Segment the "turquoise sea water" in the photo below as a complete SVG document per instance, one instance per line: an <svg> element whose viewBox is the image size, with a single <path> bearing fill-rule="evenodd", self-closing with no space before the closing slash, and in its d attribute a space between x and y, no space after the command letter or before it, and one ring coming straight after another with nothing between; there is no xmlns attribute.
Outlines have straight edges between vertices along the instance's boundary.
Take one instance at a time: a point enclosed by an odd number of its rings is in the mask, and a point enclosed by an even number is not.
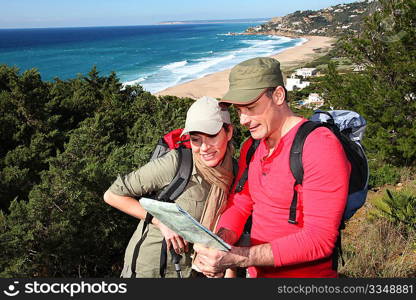
<svg viewBox="0 0 416 300"><path fill-rule="evenodd" d="M303 42L305 40L273 36L230 35L229 32L241 32L256 23L223 23L219 24L190 24L106 27L66 28L26 29L0 29L0 63L18 67L22 71L35 67L40 71L43 80L52 80L56 77L63 79L75 78L79 74L86 74L95 65L102 76L114 71L123 83L129 84L140 83L147 91L154 92L215 72L229 68L242 61L257 56L268 56Z"/></svg>

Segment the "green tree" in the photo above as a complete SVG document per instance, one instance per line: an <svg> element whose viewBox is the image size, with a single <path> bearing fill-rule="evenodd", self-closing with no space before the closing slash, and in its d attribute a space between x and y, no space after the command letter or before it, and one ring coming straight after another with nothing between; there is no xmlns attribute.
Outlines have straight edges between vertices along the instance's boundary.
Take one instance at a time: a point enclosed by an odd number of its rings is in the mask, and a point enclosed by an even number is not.
<svg viewBox="0 0 416 300"><path fill-rule="evenodd" d="M48 118L48 125L59 127L59 122L54 123L56 115L66 122L68 140L57 153L47 158L48 166L43 169L36 168L41 179L31 190L27 201L14 200L7 215L2 214L0 221L0 251L5 254L0 260L1 271L0 276L13 277L19 276L28 277L40 276L45 277L89 277L118 276L122 265L124 250L131 235L138 221L105 204L102 199L103 194L118 174L124 174L147 162L150 153L159 138L170 129L183 127L187 109L193 100L173 97L164 97L158 98L138 87L127 87L123 90L117 78L112 75L103 78L93 72L88 77L65 81L56 80L52 88L52 100L47 108L56 113ZM77 101L89 101L82 109L70 107L71 97ZM70 114L85 114L85 119L77 123ZM44 141L39 145L48 145Z"/></svg>
<svg viewBox="0 0 416 300"><path fill-rule="evenodd" d="M33 185L39 178L37 171L46 167L45 159L54 151L53 139L56 134L47 124L47 113L44 106L49 100L48 91L50 86L41 80L39 73L35 70L29 70L20 75L17 69L2 65L0 69L0 206L3 210L7 209L11 200L16 197L27 199L27 195Z"/></svg>
<svg viewBox="0 0 416 300"><path fill-rule="evenodd" d="M343 54L356 64L364 66L365 70L360 73L339 74L333 64L329 64L328 73L322 85L322 90L325 99L335 108L339 108L356 110L364 116L368 122L366 136L364 143L370 156L398 166L414 166L416 161L416 121L416 75L416 34L416 0L381 0L378 4L379 9L366 19L360 32L356 35L349 35L340 40L339 45Z"/></svg>

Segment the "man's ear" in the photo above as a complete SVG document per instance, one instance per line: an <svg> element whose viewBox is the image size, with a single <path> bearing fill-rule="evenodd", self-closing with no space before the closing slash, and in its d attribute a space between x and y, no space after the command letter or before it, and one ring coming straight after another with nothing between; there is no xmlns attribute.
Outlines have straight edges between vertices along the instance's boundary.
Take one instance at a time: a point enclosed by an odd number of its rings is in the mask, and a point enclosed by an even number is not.
<svg viewBox="0 0 416 300"><path fill-rule="evenodd" d="M284 103L285 99L285 89L281 86L277 86L279 87L276 87L273 93L273 101L278 105L282 105Z"/></svg>

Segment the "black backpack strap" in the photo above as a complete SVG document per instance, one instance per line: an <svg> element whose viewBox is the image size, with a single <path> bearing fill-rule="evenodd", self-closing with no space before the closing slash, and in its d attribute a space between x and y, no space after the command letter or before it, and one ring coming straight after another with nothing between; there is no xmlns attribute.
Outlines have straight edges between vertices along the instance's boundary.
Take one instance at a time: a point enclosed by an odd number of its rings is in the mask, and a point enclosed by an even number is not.
<svg viewBox="0 0 416 300"><path fill-rule="evenodd" d="M252 138L251 139L251 144L247 152L246 157L246 167L241 177L236 186L235 191L236 192L241 192L248 178L248 172L250 163L253 156L257 148L260 143L260 140L256 140ZM252 220L252 216L250 215L247 220L243 231L245 233L249 233L251 232Z"/></svg>
<svg viewBox="0 0 416 300"><path fill-rule="evenodd" d="M341 261L342 266L346 265L345 264L345 261L343 257L342 244L341 245L342 238L341 233L342 235L342 230L345 229L345 220L341 220L341 222L338 231L338 236L335 245L332 258L333 259L332 264L333 270L337 271L338 269L338 261L340 257Z"/></svg>
<svg viewBox="0 0 416 300"><path fill-rule="evenodd" d="M131 278L135 278L136 276L136 261L137 261L141 245L147 236L148 230L148 225L153 217L151 214L147 213L146 218L144 221L142 229L142 234L140 239L135 246L133 253L132 262L130 268L131 266Z"/></svg>
<svg viewBox="0 0 416 300"><path fill-rule="evenodd" d="M178 197L182 194L190 179L193 169L193 165L192 150L188 148L182 146L177 149L178 153L178 169L175 176L169 185L165 187L158 197L160 201L172 202Z"/></svg>
<svg viewBox="0 0 416 300"><path fill-rule="evenodd" d="M303 180L304 171L302 161L302 157L303 147L306 139L309 134L314 130L319 127L325 126L324 124L310 121L305 121L299 128L294 139L290 152L290 156L289 160L291 172L295 179L294 188L294 192L290 208L289 217L288 222L292 224L297 224L296 217L296 212L298 196L298 193L295 186L302 184Z"/></svg>
<svg viewBox="0 0 416 300"><path fill-rule="evenodd" d="M161 247L160 258L160 268L159 272L162 279L163 278L165 277L165 272L167 264L167 244L165 239L163 239Z"/></svg>
<svg viewBox="0 0 416 300"><path fill-rule="evenodd" d="M192 173L193 165L192 150L183 146L181 146L177 149L178 153L178 167L175 176L169 185L165 187L158 197L159 201L164 201L173 202L176 198L182 194L185 188L188 183ZM146 237L148 230L145 229L148 228L148 224L150 224L153 217L150 213L147 213L144 221L141 239L139 240L134 249L131 266L132 278L136 276L136 263L141 245ZM163 139L161 139L156 148L155 153L159 145L161 152L165 148ZM165 261L167 256L166 243L163 239L165 246L162 245L162 249L161 256L164 251ZM166 268L166 261L163 266L160 264L160 271L162 275L162 266L163 268L163 275Z"/></svg>
<svg viewBox="0 0 416 300"><path fill-rule="evenodd" d="M260 142L260 140L256 140L252 138L251 137L252 142L247 152L246 157L246 168L243 173L235 188L235 192L241 192L244 186L244 185L248 178L248 174L249 166L251 159L257 148Z"/></svg>
<svg viewBox="0 0 416 300"><path fill-rule="evenodd" d="M178 169L175 176L169 185L159 194L158 199L161 201L170 202L174 202L174 200L182 194L190 179L192 173L193 167L193 163L192 150L183 146L181 146L177 149L178 153ZM164 279L167 263L167 245L165 239L163 239L161 247L160 260L160 276Z"/></svg>
<svg viewBox="0 0 416 300"><path fill-rule="evenodd" d="M232 164L233 178L233 182L230 187L229 189L229 193L231 194L236 180L237 179L238 171L238 160L233 157L232 160Z"/></svg>

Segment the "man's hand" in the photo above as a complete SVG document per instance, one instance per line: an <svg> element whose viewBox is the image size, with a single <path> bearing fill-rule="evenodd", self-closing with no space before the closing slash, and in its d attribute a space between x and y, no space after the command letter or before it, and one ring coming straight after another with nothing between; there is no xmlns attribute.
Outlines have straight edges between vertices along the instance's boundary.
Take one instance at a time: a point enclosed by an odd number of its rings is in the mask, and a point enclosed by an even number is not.
<svg viewBox="0 0 416 300"><path fill-rule="evenodd" d="M194 249L197 253L196 258L194 262L200 272L201 272L206 276L210 278L220 278L224 276L225 269L228 267L224 267L219 263L222 259L222 256L225 256L227 252L205 247L200 244L194 244Z"/></svg>
<svg viewBox="0 0 416 300"><path fill-rule="evenodd" d="M197 253L195 263L198 268L202 273L208 277L215 278L219 278L224 276L225 270L231 267L243 266L248 257L244 255L245 252L248 256L248 250L241 247L234 247L228 252L210 248L207 248L200 244L195 244L194 249Z"/></svg>
<svg viewBox="0 0 416 300"><path fill-rule="evenodd" d="M251 266L274 266L274 259L271 245L268 243L249 247L233 247L228 252L210 248L207 248L200 244L195 244L194 249L197 253L195 264L201 272L208 277L222 277L225 270L229 268L240 267L245 268Z"/></svg>

